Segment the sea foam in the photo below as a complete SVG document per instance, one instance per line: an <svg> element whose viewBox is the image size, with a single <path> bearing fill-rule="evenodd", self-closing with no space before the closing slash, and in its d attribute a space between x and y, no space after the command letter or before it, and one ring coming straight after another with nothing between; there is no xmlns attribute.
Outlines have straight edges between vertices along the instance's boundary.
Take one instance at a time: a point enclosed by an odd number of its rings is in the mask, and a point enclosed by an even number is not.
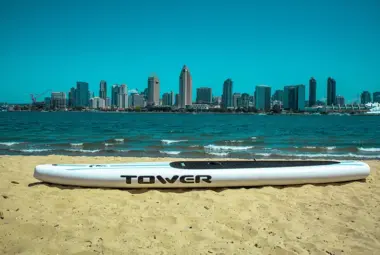
<svg viewBox="0 0 380 255"><path fill-rule="evenodd" d="M21 144L21 142L0 142L0 145L9 146L18 145L16 144Z"/></svg>
<svg viewBox="0 0 380 255"><path fill-rule="evenodd" d="M206 150L215 151L241 151L248 150L254 148L253 146L224 146L210 145L206 145L208 146L204 146L205 151Z"/></svg>
<svg viewBox="0 0 380 255"><path fill-rule="evenodd" d="M177 155L181 153L181 151L160 151L160 153L164 154L173 155Z"/></svg>
<svg viewBox="0 0 380 255"><path fill-rule="evenodd" d="M380 152L380 148L365 148L361 147L357 149L360 151L369 152Z"/></svg>
<svg viewBox="0 0 380 255"><path fill-rule="evenodd" d="M166 140L168 139L164 140L166 139L160 141L164 144L170 144L175 143L186 142L189 140Z"/></svg>

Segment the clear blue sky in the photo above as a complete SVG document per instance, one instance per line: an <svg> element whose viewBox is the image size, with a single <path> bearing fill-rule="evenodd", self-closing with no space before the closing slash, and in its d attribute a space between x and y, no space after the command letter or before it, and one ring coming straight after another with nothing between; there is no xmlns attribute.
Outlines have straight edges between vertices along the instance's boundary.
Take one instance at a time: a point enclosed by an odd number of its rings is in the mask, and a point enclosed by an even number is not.
<svg viewBox="0 0 380 255"><path fill-rule="evenodd" d="M282 89L284 85L305 84L308 92L308 80L313 75L317 80L317 99L326 96L326 80L330 76L336 79L337 93L352 101L362 90L380 91L379 69L380 53L380 0L321 0L317 1L291 0L286 1L278 0L256 1L241 0L227 1L220 0L156 1L137 0L133 1L85 1L81 0L51 1L11 0L2 3L0 11L0 67L1 73L0 102L30 102L29 93L40 93L48 89L66 92L79 81L89 81L90 90L98 94L100 80L105 79L109 85L126 83L129 89L143 90L147 85L147 77L152 73L156 73L161 81L161 94L171 90L178 94L178 78L182 67L185 63L189 68L193 78L193 97L195 98L196 88L202 86L212 86L214 95L221 95L223 81L230 77L234 82L233 92L246 92L253 95L255 85L265 84L272 86L272 93L276 89Z"/></svg>

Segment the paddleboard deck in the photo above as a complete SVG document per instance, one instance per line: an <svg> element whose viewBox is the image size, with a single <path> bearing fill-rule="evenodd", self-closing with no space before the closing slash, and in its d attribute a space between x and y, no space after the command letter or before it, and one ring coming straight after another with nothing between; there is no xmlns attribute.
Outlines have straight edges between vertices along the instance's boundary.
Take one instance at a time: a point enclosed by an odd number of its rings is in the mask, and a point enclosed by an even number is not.
<svg viewBox="0 0 380 255"><path fill-rule="evenodd" d="M136 188L176 188L253 186L274 185L285 185L340 182L364 179L370 174L370 168L366 163L357 161L326 161L304 160L293 161L285 160L273 160L199 161L149 162L145 162L114 164L49 164L35 166L34 177L42 181L56 184L91 187Z"/></svg>

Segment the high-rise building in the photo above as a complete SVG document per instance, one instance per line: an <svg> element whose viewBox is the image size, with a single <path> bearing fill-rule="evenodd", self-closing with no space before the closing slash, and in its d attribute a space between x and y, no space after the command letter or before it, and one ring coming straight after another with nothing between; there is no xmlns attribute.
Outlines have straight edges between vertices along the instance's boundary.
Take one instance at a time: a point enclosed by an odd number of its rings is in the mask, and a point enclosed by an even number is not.
<svg viewBox="0 0 380 255"><path fill-rule="evenodd" d="M171 93L164 93L162 99L162 105L168 106L172 106L173 104L173 92L169 92Z"/></svg>
<svg viewBox="0 0 380 255"><path fill-rule="evenodd" d="M131 94L131 103L130 105L135 108L136 107L144 107L145 105L144 95L136 93L132 93L134 94Z"/></svg>
<svg viewBox="0 0 380 255"><path fill-rule="evenodd" d="M76 102L76 106L79 107L88 107L89 105L90 93L89 88L89 84L86 82L79 82L78 80L77 85L75 98Z"/></svg>
<svg viewBox="0 0 380 255"><path fill-rule="evenodd" d="M46 109L50 109L51 107L51 97L45 97L44 100L44 108Z"/></svg>
<svg viewBox="0 0 380 255"><path fill-rule="evenodd" d="M160 84L159 80L157 76L150 76L152 77L148 77L148 97L147 104L150 105L159 105L160 97Z"/></svg>
<svg viewBox="0 0 380 255"><path fill-rule="evenodd" d="M175 95L172 90L169 94L170 94L171 101L171 105L174 105L175 103Z"/></svg>
<svg viewBox="0 0 380 255"><path fill-rule="evenodd" d="M220 96L215 96L214 98L213 96L212 103L214 105L221 105L222 101L222 97Z"/></svg>
<svg viewBox="0 0 380 255"><path fill-rule="evenodd" d="M123 85L120 85L118 90L117 97L117 104L116 104L118 108L122 108L123 109L128 108L128 100L127 87L124 83Z"/></svg>
<svg viewBox="0 0 380 255"><path fill-rule="evenodd" d="M100 82L99 97L105 100L106 100L107 96L107 85L106 81L102 80Z"/></svg>
<svg viewBox="0 0 380 255"><path fill-rule="evenodd" d="M111 99L108 97L106 97L106 99L105 103L107 108L111 106Z"/></svg>
<svg viewBox="0 0 380 255"><path fill-rule="evenodd" d="M212 89L207 87L199 87L201 88L197 88L197 92L196 99L197 104L211 104L212 102Z"/></svg>
<svg viewBox="0 0 380 255"><path fill-rule="evenodd" d="M245 93L244 92L241 96L241 104L238 104L238 107L247 108L249 107L249 96L250 98L249 94Z"/></svg>
<svg viewBox="0 0 380 255"><path fill-rule="evenodd" d="M164 93L162 96L162 105L165 106L169 105L169 99L170 101L169 97L169 93Z"/></svg>
<svg viewBox="0 0 380 255"><path fill-rule="evenodd" d="M272 100L275 101L281 101L282 103L283 99L284 91L282 90L276 90L272 97Z"/></svg>
<svg viewBox="0 0 380 255"><path fill-rule="evenodd" d="M270 106L271 91L271 87L266 85L257 85L255 91L255 106L257 110L268 111L270 110L271 104Z"/></svg>
<svg viewBox="0 0 380 255"><path fill-rule="evenodd" d="M179 108L180 95L179 94L175 94L175 106Z"/></svg>
<svg viewBox="0 0 380 255"><path fill-rule="evenodd" d="M289 89L290 89L294 86L284 86L283 101L283 107L285 110L290 109L289 102Z"/></svg>
<svg viewBox="0 0 380 255"><path fill-rule="evenodd" d="M73 86L70 90L69 95L68 106L71 107L75 107L76 105L76 90Z"/></svg>
<svg viewBox="0 0 380 255"><path fill-rule="evenodd" d="M63 92L52 92L51 95L51 107L55 109L62 109L66 108L66 94Z"/></svg>
<svg viewBox="0 0 380 255"><path fill-rule="evenodd" d="M313 76L309 81L309 106L311 107L315 105L316 105L316 81Z"/></svg>
<svg viewBox="0 0 380 255"><path fill-rule="evenodd" d="M118 105L118 100L119 88L118 84L114 84L112 87L111 96L111 106L113 107L117 107Z"/></svg>
<svg viewBox="0 0 380 255"><path fill-rule="evenodd" d="M133 107L133 95L136 93L131 93L128 97L128 107L131 108Z"/></svg>
<svg viewBox="0 0 380 255"><path fill-rule="evenodd" d="M103 98L99 97L94 97L90 99L90 108L95 109L101 109L106 107L105 100Z"/></svg>
<svg viewBox="0 0 380 255"><path fill-rule="evenodd" d="M327 105L336 105L336 82L333 78L329 77L327 81Z"/></svg>
<svg viewBox="0 0 380 255"><path fill-rule="evenodd" d="M127 85L123 84L119 86L118 94L126 94L127 92Z"/></svg>
<svg viewBox="0 0 380 255"><path fill-rule="evenodd" d="M336 104L341 106L345 105L345 98L343 96L337 95L336 98Z"/></svg>
<svg viewBox="0 0 380 255"><path fill-rule="evenodd" d="M233 105L233 93L232 95L233 87L233 82L230 78L226 80L225 79L223 86L222 103L222 108L226 109L231 107L232 109Z"/></svg>
<svg viewBox="0 0 380 255"><path fill-rule="evenodd" d="M289 86L285 86L284 88L283 103L283 107L285 110L302 111L305 109L305 87L302 83L301 85Z"/></svg>
<svg viewBox="0 0 380 255"><path fill-rule="evenodd" d="M234 93L232 99L233 97L233 107L236 108L240 107L238 103L238 102L242 103L240 101L241 97L241 94L239 93Z"/></svg>
<svg viewBox="0 0 380 255"><path fill-rule="evenodd" d="M297 110L300 111L304 111L305 109L305 85L301 84L296 86L297 88Z"/></svg>
<svg viewBox="0 0 380 255"><path fill-rule="evenodd" d="M192 105L192 78L189 70L187 66L185 65L184 65L181 71L179 78L179 98L178 107L181 108L186 108L187 105Z"/></svg>
<svg viewBox="0 0 380 255"><path fill-rule="evenodd" d="M145 101L147 102L148 100L148 96L149 92L148 94L148 88L145 88L143 92L139 94L143 95ZM137 92L137 89L136 90Z"/></svg>
<svg viewBox="0 0 380 255"><path fill-rule="evenodd" d="M371 97L371 96L370 92L366 91L363 91L361 95L361 104L366 104L372 102Z"/></svg>
<svg viewBox="0 0 380 255"><path fill-rule="evenodd" d="M380 92L374 92L373 95L373 102L376 103L374 102L380 103Z"/></svg>

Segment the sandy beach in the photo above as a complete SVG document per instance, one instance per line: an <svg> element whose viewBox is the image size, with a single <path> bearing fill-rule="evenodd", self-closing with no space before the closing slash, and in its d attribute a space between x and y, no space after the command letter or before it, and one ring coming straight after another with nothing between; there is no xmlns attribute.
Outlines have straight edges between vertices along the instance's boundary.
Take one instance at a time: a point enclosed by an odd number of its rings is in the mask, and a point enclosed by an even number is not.
<svg viewBox="0 0 380 255"><path fill-rule="evenodd" d="M129 190L109 189L77 188L44 184L33 178L34 165L49 163L114 163L138 161L164 161L169 159L105 157L30 156L0 156L0 254L378 254L380 248L380 161L365 161L371 166L371 175L365 180L339 184L280 187L265 187L222 189Z"/></svg>

